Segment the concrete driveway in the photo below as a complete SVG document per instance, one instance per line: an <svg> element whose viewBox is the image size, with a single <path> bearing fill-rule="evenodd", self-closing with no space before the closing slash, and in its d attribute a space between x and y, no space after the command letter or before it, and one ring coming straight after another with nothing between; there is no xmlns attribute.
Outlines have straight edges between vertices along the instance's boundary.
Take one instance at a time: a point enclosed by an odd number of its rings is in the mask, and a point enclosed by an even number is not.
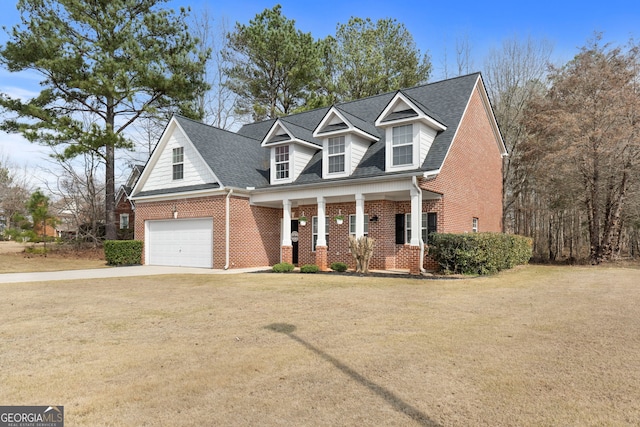
<svg viewBox="0 0 640 427"><path fill-rule="evenodd" d="M113 267L81 270L71 270L48 272L12 273L0 274L0 283L9 283L32 282L86 279L95 279L157 275L188 274L236 274L248 272L263 271L270 270L270 267L266 267L239 269L232 269L226 270L183 267L149 266L145 265L142 266Z"/></svg>

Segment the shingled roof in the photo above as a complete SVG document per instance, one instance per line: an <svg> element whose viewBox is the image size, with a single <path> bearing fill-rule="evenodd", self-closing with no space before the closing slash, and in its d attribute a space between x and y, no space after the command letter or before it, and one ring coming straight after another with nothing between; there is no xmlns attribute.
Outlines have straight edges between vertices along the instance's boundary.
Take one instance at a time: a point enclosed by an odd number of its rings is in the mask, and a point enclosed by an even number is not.
<svg viewBox="0 0 640 427"><path fill-rule="evenodd" d="M220 180L220 185L240 188L269 186L269 149L259 146L275 123L275 119L245 125L236 133L221 130L183 117L175 116L192 142ZM474 87L479 77L479 72L468 75L407 89L400 91L427 114L446 126L446 130L438 133L423 164L417 171L428 171L440 169L457 130ZM322 150L317 152L294 183L279 186L303 184L377 176L385 174L385 131L374 126L375 121L398 91L334 105L356 127L381 139L372 144L351 176L347 178L322 179ZM280 118L294 138L318 144L318 140L310 135L329 111L329 106Z"/></svg>

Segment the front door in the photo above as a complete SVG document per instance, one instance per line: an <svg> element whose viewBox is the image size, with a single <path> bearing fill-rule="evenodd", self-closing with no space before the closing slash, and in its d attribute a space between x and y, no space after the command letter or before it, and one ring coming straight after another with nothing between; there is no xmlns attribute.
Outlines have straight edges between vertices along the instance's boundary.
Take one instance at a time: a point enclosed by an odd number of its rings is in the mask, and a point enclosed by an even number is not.
<svg viewBox="0 0 640 427"><path fill-rule="evenodd" d="M292 263L295 265L299 264L298 263L298 239L299 241L298 234L298 220L292 220L291 223L291 230L292 252Z"/></svg>

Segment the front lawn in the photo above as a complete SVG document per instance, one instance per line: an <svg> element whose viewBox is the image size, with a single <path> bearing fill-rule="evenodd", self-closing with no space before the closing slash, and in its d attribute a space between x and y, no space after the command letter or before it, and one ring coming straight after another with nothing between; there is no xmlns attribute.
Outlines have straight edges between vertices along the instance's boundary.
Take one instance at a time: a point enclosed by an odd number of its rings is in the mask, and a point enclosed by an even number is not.
<svg viewBox="0 0 640 427"><path fill-rule="evenodd" d="M190 275L2 285L0 304L0 401L4 405L63 405L68 426L216 425L405 426L590 425L636 425L640 419L640 271L627 268L557 267L527 266L486 278L442 280L294 274Z"/></svg>

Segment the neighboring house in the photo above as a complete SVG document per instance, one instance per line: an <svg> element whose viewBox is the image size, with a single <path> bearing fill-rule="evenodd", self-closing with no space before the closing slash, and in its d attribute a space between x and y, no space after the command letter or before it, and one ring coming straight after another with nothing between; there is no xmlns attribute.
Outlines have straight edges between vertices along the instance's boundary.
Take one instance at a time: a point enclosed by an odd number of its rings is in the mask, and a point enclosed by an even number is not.
<svg viewBox="0 0 640 427"><path fill-rule="evenodd" d="M135 238L144 241L145 264L230 268L272 265L284 260L298 265L316 264L323 270L336 261L355 265L348 248L348 237L368 235L376 240L370 269L407 269L414 275L430 265L422 244L429 232L501 231L502 205L502 157L507 154L481 77L478 73L243 126L236 134L175 115L169 122L130 196L136 203ZM334 219L341 214L345 219L341 225ZM306 226L299 220L308 217Z"/></svg>
<svg viewBox="0 0 640 427"><path fill-rule="evenodd" d="M134 236L135 214L135 203L129 198L135 184L140 176L144 168L144 165L134 165L128 178L125 185L120 187L116 196L116 206L115 210L116 222L116 227L119 239L132 239Z"/></svg>

